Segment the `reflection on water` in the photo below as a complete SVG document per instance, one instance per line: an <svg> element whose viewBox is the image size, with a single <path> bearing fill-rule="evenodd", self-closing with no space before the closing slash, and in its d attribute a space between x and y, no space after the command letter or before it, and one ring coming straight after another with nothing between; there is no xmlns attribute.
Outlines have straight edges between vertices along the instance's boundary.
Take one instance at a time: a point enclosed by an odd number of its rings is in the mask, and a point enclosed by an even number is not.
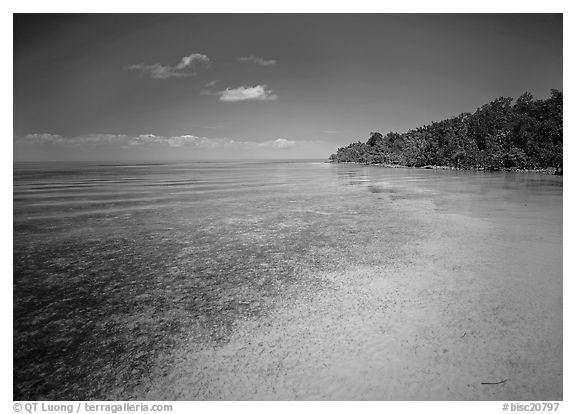
<svg viewBox="0 0 576 414"><path fill-rule="evenodd" d="M401 246L417 238L417 229L409 227L403 215L422 209L483 219L512 230L529 226L539 232L541 238L561 243L562 215L562 177L533 174L514 174L378 168L346 164L336 165L314 162L203 162L199 163L121 165L77 164L16 164L14 168L14 399L79 399L125 397L151 377L153 370L170 366L171 350L195 331L194 341L219 345L227 342L237 321L261 317L274 309L292 287L300 286L302 292L319 281L310 276L319 271L337 271L353 264L382 265L381 251L399 255Z"/></svg>
<svg viewBox="0 0 576 414"><path fill-rule="evenodd" d="M538 221L545 220L556 225L552 232L561 232L562 218L562 177L532 173L483 172L471 171L428 170L410 169L393 169L345 164L333 166L339 182L348 185L366 187L370 193L390 195L389 200L399 200L425 197L432 199L436 208L441 211L447 211L479 217L499 220L513 218L519 214L528 214Z"/></svg>

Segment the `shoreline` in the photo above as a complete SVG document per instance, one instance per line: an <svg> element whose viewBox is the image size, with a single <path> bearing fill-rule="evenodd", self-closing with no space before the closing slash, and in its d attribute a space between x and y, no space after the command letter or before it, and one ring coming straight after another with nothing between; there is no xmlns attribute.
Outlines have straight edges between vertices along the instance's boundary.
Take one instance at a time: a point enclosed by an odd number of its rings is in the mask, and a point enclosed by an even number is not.
<svg viewBox="0 0 576 414"><path fill-rule="evenodd" d="M386 168L402 168L411 169L428 170L432 169L443 170L466 171L498 172L523 173L537 173L549 175L554 175L563 176L563 168L552 167L532 169L508 168L496 169L498 170L487 169L483 167L479 167L463 168L451 166L425 165L420 167L394 164L372 163L362 163L350 161L335 161L329 160L324 163L335 164L351 164L367 166L372 166Z"/></svg>

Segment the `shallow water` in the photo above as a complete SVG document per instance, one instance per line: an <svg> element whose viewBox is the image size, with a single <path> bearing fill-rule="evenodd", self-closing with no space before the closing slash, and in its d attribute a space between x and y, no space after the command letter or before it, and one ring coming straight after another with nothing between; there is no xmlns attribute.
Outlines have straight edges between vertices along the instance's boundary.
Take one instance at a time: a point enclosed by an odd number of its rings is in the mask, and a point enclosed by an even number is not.
<svg viewBox="0 0 576 414"><path fill-rule="evenodd" d="M14 399L178 398L185 399L561 399L562 374L562 178L540 174L463 172L438 170L396 169L316 162L205 162L197 163L124 165L72 164L16 164L14 168ZM502 387L489 389L478 384L493 377L508 379Z"/></svg>

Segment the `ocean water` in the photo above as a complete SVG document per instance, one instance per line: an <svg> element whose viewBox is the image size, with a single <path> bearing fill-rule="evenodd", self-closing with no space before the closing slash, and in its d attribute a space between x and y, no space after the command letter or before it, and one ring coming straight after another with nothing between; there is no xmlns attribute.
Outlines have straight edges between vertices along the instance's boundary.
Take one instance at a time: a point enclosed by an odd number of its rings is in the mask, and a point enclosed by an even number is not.
<svg viewBox="0 0 576 414"><path fill-rule="evenodd" d="M431 269L444 256L442 275L453 281L463 272L477 280L497 276L503 284L497 286L492 299L516 303L498 292L507 292L526 278L525 290L518 294L543 302L540 312L527 319L514 319L514 312L525 312L525 302L519 302L508 322L498 319L494 324L546 323L557 328L545 345L560 368L551 384L561 383L562 177L528 173L502 173L384 168L308 161L275 162L211 162L128 164L71 163L14 164L14 400L141 398L155 388L157 399L167 395L156 387L181 364L181 351L191 343L210 350L227 346L243 324L263 320L301 295L330 294L335 286L326 273L353 275L352 268L401 269L410 278L410 268ZM177 398L235 396L206 390ZM314 394L317 398L338 396L342 389L326 382L327 394ZM341 374L358 372L358 366L351 363ZM530 330L531 340L540 341L536 328ZM343 282L352 286L356 282L353 276ZM366 394L372 398L395 394ZM279 394L292 399L297 395Z"/></svg>

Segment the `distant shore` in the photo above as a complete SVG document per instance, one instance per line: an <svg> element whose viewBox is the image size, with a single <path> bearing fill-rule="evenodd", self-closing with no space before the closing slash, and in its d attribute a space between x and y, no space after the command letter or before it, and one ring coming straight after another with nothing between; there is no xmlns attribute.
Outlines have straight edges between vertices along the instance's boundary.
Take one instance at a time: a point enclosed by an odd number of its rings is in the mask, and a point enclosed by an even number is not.
<svg viewBox="0 0 576 414"><path fill-rule="evenodd" d="M468 171L506 172L527 173L538 173L550 175L563 175L563 169L552 167L532 169L509 168L493 169L489 169L482 167L460 168L461 167L432 165L418 166L420 167L395 164L373 163L365 163L346 161L337 161L329 160L325 163L336 164L352 164L370 166L374 166L386 168L396 168L419 169L430 169Z"/></svg>

